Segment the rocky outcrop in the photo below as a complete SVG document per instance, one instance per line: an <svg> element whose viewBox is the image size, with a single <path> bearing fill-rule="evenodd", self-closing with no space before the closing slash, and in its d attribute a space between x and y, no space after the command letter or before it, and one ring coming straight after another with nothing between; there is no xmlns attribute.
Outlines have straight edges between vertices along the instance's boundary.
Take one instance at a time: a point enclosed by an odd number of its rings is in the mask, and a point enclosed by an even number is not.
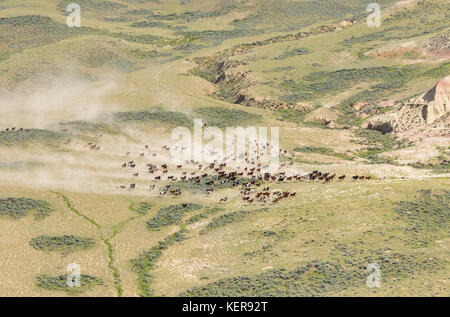
<svg viewBox="0 0 450 317"><path fill-rule="evenodd" d="M431 124L432 123L450 111L450 76L447 77L439 81L432 89L422 96L416 100L415 104L422 104L424 108L423 111L423 116L427 124Z"/></svg>
<svg viewBox="0 0 450 317"><path fill-rule="evenodd" d="M366 121L363 126L365 128L379 131L383 133L400 132L413 129L424 128L428 128L434 126L438 122L441 127L446 128L449 122L443 118L448 118L450 111L450 76L439 81L431 90L421 96L406 103L400 104L394 111L381 115L373 117Z"/></svg>
<svg viewBox="0 0 450 317"><path fill-rule="evenodd" d="M393 114L384 114L386 115L377 116L369 120L364 123L363 127L368 129L373 130L379 131L384 134L392 132L396 129L397 125L397 117Z"/></svg>
<svg viewBox="0 0 450 317"><path fill-rule="evenodd" d="M450 54L450 38L447 34L442 34L437 36L433 37L425 43L424 43L423 47L428 53L436 55L445 55Z"/></svg>

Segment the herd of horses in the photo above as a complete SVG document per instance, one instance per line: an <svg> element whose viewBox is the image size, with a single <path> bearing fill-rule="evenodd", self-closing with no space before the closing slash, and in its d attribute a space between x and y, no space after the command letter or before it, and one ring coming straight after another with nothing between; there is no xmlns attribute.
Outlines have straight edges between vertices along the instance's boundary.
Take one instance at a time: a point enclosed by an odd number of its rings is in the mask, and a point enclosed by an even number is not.
<svg viewBox="0 0 450 317"><path fill-rule="evenodd" d="M150 163L146 164L146 170L148 175L152 175L154 182L163 181L199 184L204 190L205 194L212 195L215 188L234 188L241 187L242 201L249 203L257 202L262 203L266 203L270 202L277 203L283 199L296 196L296 192L292 192L275 190L270 192L269 187L265 187L261 192L257 189L264 183L272 182L279 183L285 183L293 181L319 182L328 183L334 180L340 181L344 181L347 176L321 172L317 170L306 174L300 174L288 175L285 171L276 173L264 172L265 167L259 162L246 158L250 155L246 152L244 158L247 166L230 168L225 161L230 158L225 158L223 164L216 161L207 164L193 161L195 160L185 161L186 170L183 170L183 164L174 165L175 172L170 173L168 163L158 165ZM182 195L182 189L167 183L160 191L160 196L164 196L169 193L170 195L177 196ZM138 164L133 160L121 163L122 169L136 169ZM126 190L134 190L137 186L136 182L128 185L121 185L116 188ZM350 177L354 180L370 180L372 176L354 175ZM24 131L28 131L29 129L11 127L0 132ZM100 150L100 147L92 142L86 143L90 150ZM153 191L157 187L154 183L149 185L148 190ZM132 177L139 177L140 173L136 171L132 173ZM222 197L218 202L226 202L229 197ZM165 145L162 148L163 151L170 151L169 146ZM279 149L280 153L287 154L287 150ZM144 152L139 154L140 158L144 157L146 153ZM279 167L285 167L287 163L282 163ZM158 153L154 153L150 155L155 158ZM148 150L149 146L145 144L145 149ZM124 154L128 156L132 153L128 152ZM293 160L288 164L293 166ZM232 160L236 161L236 157Z"/></svg>
<svg viewBox="0 0 450 317"><path fill-rule="evenodd" d="M30 129L18 128L18 129L15 127L11 127L13 128L7 128L0 130L0 133L4 133L18 131L24 131L28 132L32 130Z"/></svg>
<svg viewBox="0 0 450 317"><path fill-rule="evenodd" d="M340 175L323 172L316 170L306 174L297 174L289 175L285 171L273 173L265 172L261 163L245 159L246 165L245 167L237 166L231 168L226 162L220 163L216 161L205 164L193 160L185 161L184 164L175 164L170 171L167 163L160 164L148 163L145 165L146 174L153 179L153 183L149 185L148 190L153 191L156 187L155 182L164 181L171 182L160 189L159 195L164 196L168 194L174 196L178 196L182 195L182 191L180 187L180 182L186 184L190 183L200 185L199 187L203 189L205 194L212 195L216 188L241 188L242 201L249 203L269 203L267 202L277 203L284 199L296 197L296 192L283 191L277 190L270 192L269 187L265 187L262 191L257 191L262 184L272 182L277 183L300 182L298 181L328 183L334 180L339 181L344 181L348 175ZM130 160L121 164L122 169L132 170L132 177L139 177L140 173L136 171L137 165L134 160ZM370 180L372 176L355 175L351 175L352 180ZM133 190L136 188L136 183L132 183L127 186L123 184L117 188ZM226 202L229 197L221 197L219 202ZM169 146L163 146L162 150L168 150ZM283 167L287 165L284 163L279 166ZM142 157L146 154L143 153L138 156ZM130 151L125 154L130 156ZM279 152L287 152L284 149ZM149 149L146 144L145 149ZM244 154L248 157L248 152Z"/></svg>

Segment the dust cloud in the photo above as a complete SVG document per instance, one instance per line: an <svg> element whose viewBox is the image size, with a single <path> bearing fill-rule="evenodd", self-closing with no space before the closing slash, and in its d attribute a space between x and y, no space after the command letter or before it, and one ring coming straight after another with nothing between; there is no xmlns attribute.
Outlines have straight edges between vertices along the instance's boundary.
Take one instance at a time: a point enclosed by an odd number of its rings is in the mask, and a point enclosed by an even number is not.
<svg viewBox="0 0 450 317"><path fill-rule="evenodd" d="M31 85L30 83L24 84L12 91L0 91L0 127L5 128L14 126L28 128L42 128L59 122L80 120L91 121L96 119L101 113L114 111L118 109L118 105L112 104L106 101L108 94L112 93L117 87L117 84L112 80L93 81L80 76L68 75L53 77L44 76Z"/></svg>

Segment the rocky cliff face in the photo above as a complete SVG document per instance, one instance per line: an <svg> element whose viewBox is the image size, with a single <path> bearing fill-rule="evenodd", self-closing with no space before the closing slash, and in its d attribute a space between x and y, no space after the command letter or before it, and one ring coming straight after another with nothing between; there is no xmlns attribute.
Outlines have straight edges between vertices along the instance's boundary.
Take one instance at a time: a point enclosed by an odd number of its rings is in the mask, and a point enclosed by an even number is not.
<svg viewBox="0 0 450 317"><path fill-rule="evenodd" d="M379 131L383 133L396 132L400 132L413 129L430 127L438 122L444 128L448 128L450 125L448 121L450 110L450 75L437 82L433 88L423 95L406 103L399 105L394 111L378 116L371 118L364 123L364 127L370 129Z"/></svg>
<svg viewBox="0 0 450 317"><path fill-rule="evenodd" d="M432 123L443 116L450 111L450 76L448 76L441 80L429 91L421 97L416 100L415 104L424 104L423 116L427 124L431 124Z"/></svg>

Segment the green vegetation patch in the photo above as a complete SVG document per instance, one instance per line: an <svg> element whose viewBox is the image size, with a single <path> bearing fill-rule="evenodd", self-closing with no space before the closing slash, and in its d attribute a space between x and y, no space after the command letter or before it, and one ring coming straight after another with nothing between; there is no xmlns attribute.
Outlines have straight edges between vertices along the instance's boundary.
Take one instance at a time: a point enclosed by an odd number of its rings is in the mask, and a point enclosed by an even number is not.
<svg viewBox="0 0 450 317"><path fill-rule="evenodd" d="M214 30L192 31L179 31L178 33L184 37L193 41L197 40L208 43L211 45L217 45L226 40L229 39L255 35L262 33L262 30L255 29L239 28L229 30Z"/></svg>
<svg viewBox="0 0 450 317"><path fill-rule="evenodd" d="M191 126L192 124L191 120L184 114L179 112L167 111L159 107L153 107L146 111L137 111L119 112L114 114L114 119L118 122L158 122L170 125L171 126Z"/></svg>
<svg viewBox="0 0 450 317"><path fill-rule="evenodd" d="M278 115L278 120L292 122L301 125L317 127L323 127L323 123L313 122L305 122L305 116L310 112L306 111L301 111L297 109L279 109L274 112ZM280 98L284 101L290 103L294 103L297 98L304 99L296 93L292 95L285 95Z"/></svg>
<svg viewBox="0 0 450 317"><path fill-rule="evenodd" d="M6 215L13 219L18 219L26 216L28 212L33 212L34 218L37 219L43 219L51 213L52 209L49 203L45 201L26 198L7 198L5 199L0 199L0 215Z"/></svg>
<svg viewBox="0 0 450 317"><path fill-rule="evenodd" d="M241 126L245 126L250 125L261 119L261 115L254 114L241 110L230 109L222 107L203 107L195 109L194 113L199 116L207 122L209 126L217 127L221 128Z"/></svg>
<svg viewBox="0 0 450 317"><path fill-rule="evenodd" d="M329 72L316 72L305 76L304 79L311 82L328 82L333 84L337 84L341 81L348 85L351 83L358 83L372 80L395 79L401 79L408 78L411 73L413 73L416 68L411 66L402 68L381 66L382 67L373 67L357 69L345 69Z"/></svg>
<svg viewBox="0 0 450 317"><path fill-rule="evenodd" d="M93 239L89 238L79 237L74 235L52 236L42 235L37 237L30 240L30 244L33 248L37 250L48 251L61 251L65 252L69 251L73 251L77 249L82 249L84 250L93 247L95 243Z"/></svg>
<svg viewBox="0 0 450 317"><path fill-rule="evenodd" d="M375 99L383 92L400 88L420 72L418 66L388 67L383 66L381 67L373 67L357 69L345 69L329 72L314 72L303 77L303 81L286 80L281 83L280 88L294 92L298 97L298 101L303 100L308 100L343 91L361 83L376 81L383 83L371 87L373 95L363 96L359 95L357 101Z"/></svg>
<svg viewBox="0 0 450 317"><path fill-rule="evenodd" d="M266 296L270 297L285 296L304 296L325 295L332 292L341 290L354 285L361 281L361 286L364 280L364 275L363 271L353 271L347 272L339 265L328 262L314 261L307 264L292 271L288 271L284 269L274 269L257 275L249 276L239 276L220 280L202 287L195 287L182 294L182 296L217 296L221 297L236 296Z"/></svg>
<svg viewBox="0 0 450 317"><path fill-rule="evenodd" d="M447 62L437 67L424 72L422 75L427 77L431 77L435 78L440 79L449 75L450 73L450 62Z"/></svg>
<svg viewBox="0 0 450 317"><path fill-rule="evenodd" d="M22 143L31 141L48 142L53 142L61 140L64 134L57 132L48 130L36 129L28 129L20 131L16 129L17 130L0 131L0 144L9 145L13 145L18 143Z"/></svg>
<svg viewBox="0 0 450 317"><path fill-rule="evenodd" d="M139 202L137 205L133 204L130 207L130 209L138 214L146 214L149 210L150 212L151 208L155 205L153 203L145 202Z"/></svg>
<svg viewBox="0 0 450 317"><path fill-rule="evenodd" d="M438 147L439 153L439 154L436 158L436 160L432 162L428 162L427 164L419 162L407 164L410 166L416 168L424 169L428 169L432 172L438 174L445 174L450 173L450 146L448 147Z"/></svg>
<svg viewBox="0 0 450 317"><path fill-rule="evenodd" d="M153 276L150 272L153 268L155 263L166 249L170 246L176 242L182 241L186 239L185 230L180 230L166 237L163 241L159 241L157 245L153 246L150 250L146 251L139 255L136 259L132 259L131 262L132 269L138 274L138 288L141 296L147 296L145 297L153 296L155 290L150 287L153 281Z"/></svg>
<svg viewBox="0 0 450 317"><path fill-rule="evenodd" d="M347 48L357 45L368 48L381 42L396 41L413 38L429 34L432 34L448 28L448 24L444 22L448 15L448 4L436 2L418 1L414 8L406 7L400 8L388 18L384 19L382 29L362 35L354 35L340 43ZM419 25L410 21L420 21Z"/></svg>
<svg viewBox="0 0 450 317"><path fill-rule="evenodd" d="M77 0L76 3L80 5L82 11L86 10L88 12L92 11L99 12L108 12L106 13L113 12L114 9L116 13L118 9L122 9L127 8L127 5L115 2L110 1L96 0ZM71 0L60 0L57 7L60 11L65 12L68 5L74 2Z"/></svg>
<svg viewBox="0 0 450 317"><path fill-rule="evenodd" d="M297 152L306 153L317 153L327 155L334 152L334 150L332 149L322 147L306 146L304 147L298 147L293 149L293 151Z"/></svg>
<svg viewBox="0 0 450 317"><path fill-rule="evenodd" d="M85 274L81 274L80 279L80 287L70 287L67 281L70 276L68 275L60 275L56 276L44 275L38 275L36 279L36 286L43 289L50 290L59 291L63 291L70 294L74 294L81 293L96 286L104 285L104 282L99 278Z"/></svg>
<svg viewBox="0 0 450 317"><path fill-rule="evenodd" d="M170 29L174 29L176 28L172 26L163 22L157 21L139 21L131 24L130 26L136 28L157 28Z"/></svg>
<svg viewBox="0 0 450 317"><path fill-rule="evenodd" d="M208 215L204 213L200 213L198 214L193 216L186 220L186 223L187 225L195 223L203 219L209 218L208 217Z"/></svg>
<svg viewBox="0 0 450 317"><path fill-rule="evenodd" d="M132 70L135 64L133 61L125 57L121 52L113 50L107 49L97 50L92 50L88 51L83 55L79 57L80 63L90 68L109 67L117 69L120 72L127 72Z"/></svg>
<svg viewBox="0 0 450 317"><path fill-rule="evenodd" d="M395 149L401 148L403 146L403 142L397 140L389 134L383 134L379 131L364 129L359 129L355 132L355 136L362 139L354 142L367 146L368 147L358 153L358 156L367 160L372 163L394 163L392 158L384 158L378 157L381 153Z"/></svg>
<svg viewBox="0 0 450 317"><path fill-rule="evenodd" d="M187 212L203 208L203 206L199 204L191 203L181 203L183 204L173 205L166 207L161 208L157 215L147 222L148 228L153 229L158 229L164 226L167 226L173 224L179 223Z"/></svg>
<svg viewBox="0 0 450 317"><path fill-rule="evenodd" d="M228 224L234 223L241 222L245 220L250 216L261 212L265 212L269 211L269 208L259 208L261 209L247 210L242 210L224 214L214 218L210 221L202 233L204 233L207 231L216 229L222 227L226 226Z"/></svg>
<svg viewBox="0 0 450 317"><path fill-rule="evenodd" d="M151 44L161 46L168 44L164 38L162 37L149 34L133 34L121 32L117 33L109 33L105 34L108 35L128 41L143 44Z"/></svg>
<svg viewBox="0 0 450 317"><path fill-rule="evenodd" d="M306 146L302 147L297 147L293 149L294 152L305 153L316 153L324 155L332 156L337 157L343 159L352 160L352 157L348 155L334 152L334 150L330 148L320 147L309 146Z"/></svg>
<svg viewBox="0 0 450 317"><path fill-rule="evenodd" d="M76 35L85 34L91 31L87 28L69 28L64 24L56 22L50 18L38 15L25 15L27 16L4 17L0 18L0 42L12 49L20 49L40 46L50 44Z"/></svg>
<svg viewBox="0 0 450 317"><path fill-rule="evenodd" d="M394 204L394 212L398 215L398 219L406 221L405 233L412 236L412 243L408 243L419 247L426 247L432 241L444 238L448 235L448 230L450 223L450 191L443 191L421 190L414 201L401 201Z"/></svg>
<svg viewBox="0 0 450 317"><path fill-rule="evenodd" d="M187 225L195 223L203 219L205 219L209 217L210 215L215 214L219 212L224 210L225 209L217 206L214 207L208 208L207 208L202 212L195 215L187 219L185 223Z"/></svg>
<svg viewBox="0 0 450 317"><path fill-rule="evenodd" d="M66 122L60 123L58 124L58 128L63 131L68 130L74 131L77 132L103 133L110 132L110 133L118 131L118 127L111 125L106 124L104 123L100 123L84 121L72 121L70 122Z"/></svg>
<svg viewBox="0 0 450 317"><path fill-rule="evenodd" d="M8 59L11 54L11 52L7 51L0 51L0 62L4 60Z"/></svg>
<svg viewBox="0 0 450 317"><path fill-rule="evenodd" d="M307 48L303 48L296 48L289 50L290 49L286 49L284 53L274 58L276 60L282 60L291 57L296 56L305 55L310 53L310 50Z"/></svg>
<svg viewBox="0 0 450 317"><path fill-rule="evenodd" d="M302 297L309 296L335 296L343 291L352 290L357 295L361 288L366 286L366 281L368 274L366 268L369 263L378 263L382 274L382 287L387 287L383 284L398 283L398 280L412 278L423 272L436 272L445 267L445 261L438 259L429 259L428 257L395 253L387 254L385 249L372 250L369 255L357 258L353 257L343 264L341 260L323 262L319 260L312 261L291 271L284 269L275 269L255 275L239 276L222 279L204 286L195 287L181 294L181 296L215 296L224 297L243 296L247 297L264 296L270 297L291 296Z"/></svg>
<svg viewBox="0 0 450 317"><path fill-rule="evenodd" d="M433 172L438 173L450 173L450 146L446 147L448 148L443 147L439 147L438 149L440 154L437 158L439 162L438 164L434 165L433 166Z"/></svg>
<svg viewBox="0 0 450 317"><path fill-rule="evenodd" d="M243 4L239 1L220 0L217 5L215 9L210 11L182 11L178 13L171 13L165 14L149 12L148 19L156 21L166 21L189 22L193 22L200 19L209 18L214 18L225 15L231 12L236 9L240 8L244 8ZM160 0L125 0L131 2L142 2L140 3L151 2L160 4L164 1ZM178 4L183 6L192 2L192 0L180 0Z"/></svg>
<svg viewBox="0 0 450 317"><path fill-rule="evenodd" d="M288 72L292 70L295 70L295 67L291 66L284 66L282 67L277 67L270 70L264 70L261 72L266 73L275 73L284 72Z"/></svg>
<svg viewBox="0 0 450 317"><path fill-rule="evenodd" d="M393 39L402 39L405 34L400 33L410 29L404 26L393 26L379 31L366 34L358 36L353 35L349 38L348 38L341 42L342 45L346 47L351 47L355 45L360 44L368 45L368 43L378 41L387 41Z"/></svg>
<svg viewBox="0 0 450 317"><path fill-rule="evenodd" d="M302 1L280 0L263 0L251 5L257 7L251 9L251 14L247 17L243 19L237 20L232 24L238 27L259 27L268 26L275 27L280 31L294 30L317 23L319 21L333 21L346 18L351 19L365 18L367 1L353 0L308 0ZM396 0L384 0L381 4L386 4L394 2Z"/></svg>
<svg viewBox="0 0 450 317"><path fill-rule="evenodd" d="M168 57L172 55L171 53L167 52L159 52L155 50L151 50L143 51L145 50L135 49L137 50L132 50L129 54L133 57L139 59L152 59L162 57Z"/></svg>

